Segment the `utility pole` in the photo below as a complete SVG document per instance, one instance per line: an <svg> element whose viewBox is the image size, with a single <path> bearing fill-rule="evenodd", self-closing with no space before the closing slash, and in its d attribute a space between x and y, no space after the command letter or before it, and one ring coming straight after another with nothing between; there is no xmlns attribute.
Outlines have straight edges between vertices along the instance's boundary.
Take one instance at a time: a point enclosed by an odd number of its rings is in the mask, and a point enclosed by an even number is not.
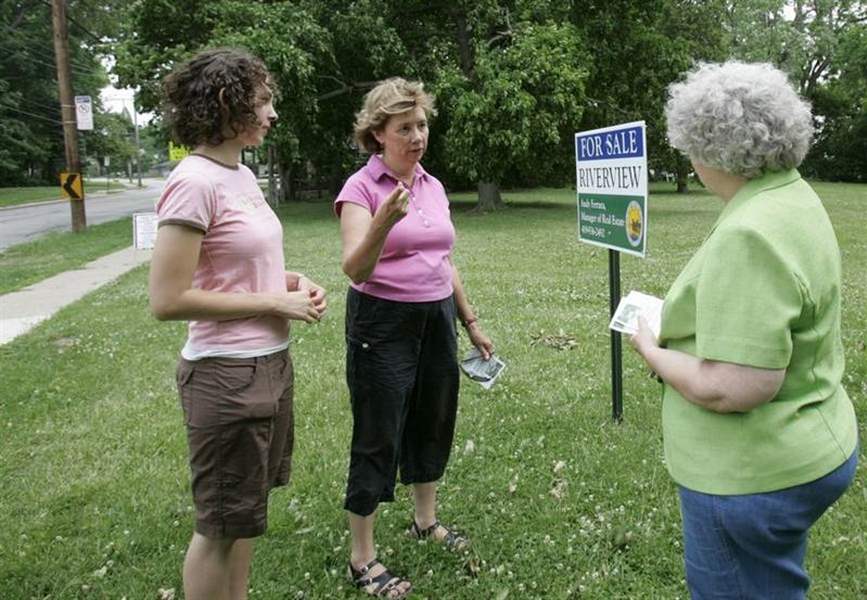
<svg viewBox="0 0 867 600"><path fill-rule="evenodd" d="M133 109L133 115L134 129L136 153L135 163L136 167L138 182L138 187L142 188L141 165L140 166L141 158L141 151L138 125L137 120L137 110L135 92L132 99Z"/></svg>
<svg viewBox="0 0 867 600"><path fill-rule="evenodd" d="M54 44L56 59L64 136L67 172L81 174L81 167L77 143L76 112L73 95L69 54L69 43L66 16L66 0L52 0L52 15ZM70 198L71 219L72 229L75 232L83 232L86 228L86 219L84 197L84 189L82 185L81 199Z"/></svg>

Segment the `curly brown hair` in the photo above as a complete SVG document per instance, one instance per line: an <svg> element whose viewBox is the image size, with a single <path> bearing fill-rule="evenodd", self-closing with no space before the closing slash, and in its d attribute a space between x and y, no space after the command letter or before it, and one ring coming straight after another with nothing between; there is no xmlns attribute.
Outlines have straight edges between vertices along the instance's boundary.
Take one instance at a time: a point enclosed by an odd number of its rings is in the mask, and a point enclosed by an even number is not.
<svg viewBox="0 0 867 600"><path fill-rule="evenodd" d="M262 87L271 88L272 77L262 61L244 50L236 48L216 48L199 52L187 61L176 67L163 81L164 97L164 114L175 141L193 148L203 143L215 146L235 137L247 127L256 127L258 123L255 113L258 94ZM233 131L235 135L225 136L226 129Z"/></svg>

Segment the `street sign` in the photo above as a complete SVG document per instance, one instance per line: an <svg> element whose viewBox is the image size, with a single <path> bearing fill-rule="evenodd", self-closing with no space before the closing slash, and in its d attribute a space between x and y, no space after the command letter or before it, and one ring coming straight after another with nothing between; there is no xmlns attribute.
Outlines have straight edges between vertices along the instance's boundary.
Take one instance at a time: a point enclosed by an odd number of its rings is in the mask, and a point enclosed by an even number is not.
<svg viewBox="0 0 867 600"><path fill-rule="evenodd" d="M647 199L648 195L645 121L638 121L575 134L576 169L579 241L642 257L646 254L647 225Z"/></svg>
<svg viewBox="0 0 867 600"><path fill-rule="evenodd" d="M61 172L60 176L61 188L64 195L71 200L81 200L83 197L83 185L80 173L65 172Z"/></svg>
<svg viewBox="0 0 867 600"><path fill-rule="evenodd" d="M176 146L170 140L169 145L169 159L172 161L179 161L189 155L190 151L186 146Z"/></svg>
<svg viewBox="0 0 867 600"><path fill-rule="evenodd" d="M153 249L157 233L158 222L156 213L152 212L145 212L143 213L133 213L133 233L134 249L141 250Z"/></svg>
<svg viewBox="0 0 867 600"><path fill-rule="evenodd" d="M74 101L75 100L77 128L79 130L94 130L91 97L89 96L75 96Z"/></svg>

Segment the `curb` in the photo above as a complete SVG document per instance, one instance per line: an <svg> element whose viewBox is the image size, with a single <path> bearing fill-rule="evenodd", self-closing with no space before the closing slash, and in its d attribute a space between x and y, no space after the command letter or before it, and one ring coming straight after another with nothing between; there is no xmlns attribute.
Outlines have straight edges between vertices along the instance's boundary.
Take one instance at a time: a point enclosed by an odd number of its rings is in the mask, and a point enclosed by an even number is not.
<svg viewBox="0 0 867 600"><path fill-rule="evenodd" d="M0 207L0 212L24 208L40 206L49 206L63 204L68 204L70 200L64 199L59 199L57 200L53 200L39 201L22 204ZM110 192L105 192L104 190L87 193L85 197L85 202L92 197L104 197L114 193L121 193L129 189L125 189L123 190L113 190ZM139 188L132 188L138 190Z"/></svg>
<svg viewBox="0 0 867 600"><path fill-rule="evenodd" d="M54 200L52 201L32 202L24 204L19 204L8 206L0 207L0 212L8 211L22 208L26 208L38 206L49 206L53 205L64 204L68 202L67 200Z"/></svg>

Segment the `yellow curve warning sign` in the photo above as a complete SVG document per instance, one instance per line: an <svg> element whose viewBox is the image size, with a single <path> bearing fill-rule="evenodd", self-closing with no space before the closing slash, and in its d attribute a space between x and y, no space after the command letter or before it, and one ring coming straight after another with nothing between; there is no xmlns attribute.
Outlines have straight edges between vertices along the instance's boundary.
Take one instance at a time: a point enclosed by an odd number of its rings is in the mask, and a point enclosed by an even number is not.
<svg viewBox="0 0 867 600"><path fill-rule="evenodd" d="M83 198L83 183L80 173L68 172L61 172L60 177L61 187L63 195L72 200L79 200Z"/></svg>

